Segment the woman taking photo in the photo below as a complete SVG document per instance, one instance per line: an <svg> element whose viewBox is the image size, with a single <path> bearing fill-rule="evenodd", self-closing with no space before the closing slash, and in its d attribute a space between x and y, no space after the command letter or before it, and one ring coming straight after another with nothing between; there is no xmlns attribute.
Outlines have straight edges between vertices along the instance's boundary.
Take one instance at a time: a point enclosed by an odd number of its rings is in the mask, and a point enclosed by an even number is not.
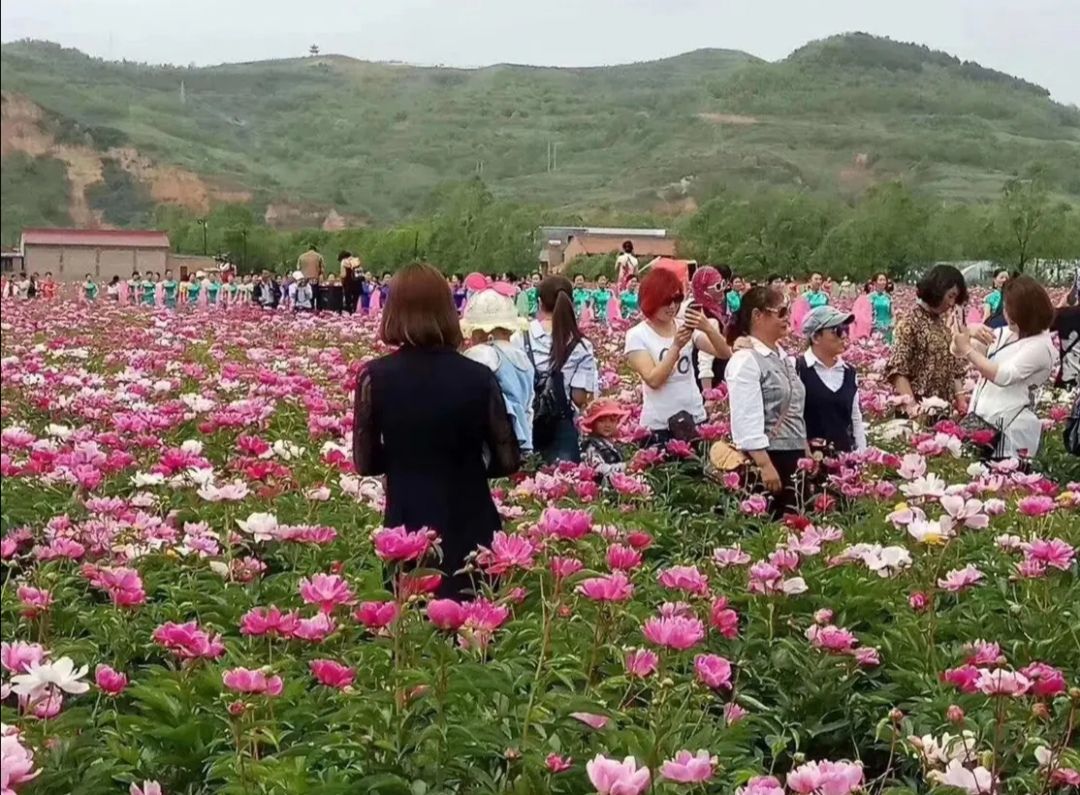
<svg viewBox="0 0 1080 795"><path fill-rule="evenodd" d="M1019 276L1003 284L1003 314L1007 325L997 330L989 347L973 339L968 329L961 329L954 334L954 347L957 353L973 365L981 377L971 399L971 412L987 430L995 432L995 440L986 448L989 456L995 458L1028 458L1037 454L1041 443L1042 422L1033 409L1033 391L1049 380L1056 366L1057 354L1049 330L1054 318L1054 307L1045 289L1029 276Z"/></svg>
<svg viewBox="0 0 1080 795"><path fill-rule="evenodd" d="M964 325L958 309L968 301L968 293L964 278L956 268L948 265L937 265L928 271L917 283L917 305L896 325L895 342L885 370L885 377L891 382L898 397L904 399L906 412L913 417L920 412L920 401L935 397L962 413L967 411L960 391L965 370L964 363L950 352L952 332Z"/></svg>
<svg viewBox="0 0 1080 795"><path fill-rule="evenodd" d="M579 329L573 301L574 288L564 276L549 276L541 282L538 289L539 301L538 317L530 322L527 329L514 335L513 342L528 355L537 377L536 392L540 395L548 381L562 380L563 387L557 408L559 415L551 431L533 435L535 448L547 463L562 461L580 462L580 447L575 419L580 409L586 406L598 389L597 362L592 346ZM560 378L552 379L553 373L558 373ZM545 418L535 417L538 422Z"/></svg>
<svg viewBox="0 0 1080 795"><path fill-rule="evenodd" d="M641 379L643 402L640 423L650 434L649 444L664 444L672 438L673 422L688 415L695 426L706 421L703 398L696 382L692 361L694 347L724 361L731 357L731 350L715 323L711 322L698 305L692 304L686 308L684 323L677 322L684 298L683 285L675 274L667 270L654 268L642 279L638 300L645 319L627 331L624 350L629 364Z"/></svg>
<svg viewBox="0 0 1080 795"><path fill-rule="evenodd" d="M410 532L429 527L441 538L443 578L439 595L452 598L473 587L470 575L460 572L469 554L481 545L488 545L501 523L486 480L514 473L520 465L520 451L496 377L487 366L464 357L458 350L463 341L460 323L447 282L433 266L418 263L406 266L394 277L380 325L380 340L398 350L367 363L358 377L353 420L353 456L358 475L386 475L385 527L405 526Z"/></svg>
<svg viewBox="0 0 1080 795"><path fill-rule="evenodd" d="M747 292L728 332L728 339L733 342L740 337L747 336L751 346L737 350L728 363L725 376L729 391L732 436L735 446L748 456L759 471L762 483L773 496L772 513L778 517L797 508L796 477L799 459L810 456L804 417L805 388L797 373L793 360L778 345L789 332L789 308L781 291L758 285Z"/></svg>

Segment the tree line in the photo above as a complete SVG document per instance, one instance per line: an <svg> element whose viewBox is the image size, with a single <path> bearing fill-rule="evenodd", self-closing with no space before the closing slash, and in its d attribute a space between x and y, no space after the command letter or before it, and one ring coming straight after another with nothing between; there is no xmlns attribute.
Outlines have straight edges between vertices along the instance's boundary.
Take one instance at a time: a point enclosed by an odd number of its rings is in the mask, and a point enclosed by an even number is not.
<svg viewBox="0 0 1080 795"><path fill-rule="evenodd" d="M813 269L837 278L866 279L879 270L900 277L935 261L990 260L1022 272L1035 262L1080 260L1080 207L1052 196L1038 172L1006 180L995 203L948 203L917 193L900 181L878 184L849 204L801 191L773 191L750 194L721 190L689 216L673 222L680 255L700 262L727 263L747 276L762 277L770 273L801 275ZM281 272L291 267L300 253L314 244L330 262L344 249L360 255L369 270L383 274L415 260L431 261L445 271L525 274L537 269L540 225L584 221L544 208L499 199L478 179L441 187L431 197L420 216L404 225L328 232L312 229L281 232L257 221L249 206L223 205L201 219L174 207L158 207L155 219L180 254L226 254L243 272L269 269ZM569 263L568 270L596 275L613 267L613 256ZM615 215L604 220L612 224L664 226L670 219Z"/></svg>

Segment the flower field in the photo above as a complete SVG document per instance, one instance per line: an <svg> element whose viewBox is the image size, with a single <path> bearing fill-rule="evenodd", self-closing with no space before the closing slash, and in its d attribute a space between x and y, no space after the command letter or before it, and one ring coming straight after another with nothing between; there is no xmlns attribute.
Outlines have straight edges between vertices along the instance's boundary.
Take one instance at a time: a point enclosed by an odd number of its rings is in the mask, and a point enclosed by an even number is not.
<svg viewBox="0 0 1080 795"><path fill-rule="evenodd" d="M859 369L873 449L831 466L829 492L806 507L806 518L777 524L735 477L708 483L690 447L636 455L627 473L606 485L584 467L524 474L495 486L505 529L474 562L498 584L472 602L433 599L438 574L411 565L439 548L431 534L381 527L381 483L351 473L351 386L364 360L380 353L372 324L351 317L295 316L240 309L210 314L5 302L2 324L2 792L50 795L117 793L601 793L605 795L691 791L751 795L957 792L1038 795L1080 787L1080 604L1076 552L1080 539L1080 482L1059 441L1069 397L1051 394L1041 406L1048 447L1035 474L975 463L948 422L926 429L896 420L881 373L887 351L874 340L847 356ZM638 391L620 364L621 333L593 328L605 392L636 404ZM706 436L726 436L727 402L716 389Z"/></svg>

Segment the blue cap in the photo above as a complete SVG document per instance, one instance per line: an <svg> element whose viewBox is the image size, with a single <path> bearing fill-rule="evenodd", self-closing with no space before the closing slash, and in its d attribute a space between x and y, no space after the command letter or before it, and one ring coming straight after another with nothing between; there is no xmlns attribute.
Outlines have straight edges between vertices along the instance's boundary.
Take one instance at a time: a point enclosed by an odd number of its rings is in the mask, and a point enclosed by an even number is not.
<svg viewBox="0 0 1080 795"><path fill-rule="evenodd" d="M809 338L821 331L846 325L853 323L856 317L852 314L843 312L830 305L826 305L815 308L808 313L803 320L801 330L803 335Z"/></svg>

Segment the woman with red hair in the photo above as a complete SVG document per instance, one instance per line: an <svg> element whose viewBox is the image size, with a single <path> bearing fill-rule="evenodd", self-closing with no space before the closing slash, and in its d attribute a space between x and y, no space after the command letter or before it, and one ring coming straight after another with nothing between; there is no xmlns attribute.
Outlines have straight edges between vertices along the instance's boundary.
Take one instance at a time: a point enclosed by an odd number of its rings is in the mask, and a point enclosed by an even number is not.
<svg viewBox="0 0 1080 795"><path fill-rule="evenodd" d="M644 319L626 333L625 352L630 367L641 377L643 401L640 423L651 433L650 443L662 444L670 440L673 419L688 415L695 425L703 423L706 418L703 398L696 382L691 358L694 347L720 359L730 359L731 350L716 325L710 322L700 306L691 303L685 310L683 322L677 321L685 296L683 284L673 272L654 268L643 278L639 291L639 300Z"/></svg>

